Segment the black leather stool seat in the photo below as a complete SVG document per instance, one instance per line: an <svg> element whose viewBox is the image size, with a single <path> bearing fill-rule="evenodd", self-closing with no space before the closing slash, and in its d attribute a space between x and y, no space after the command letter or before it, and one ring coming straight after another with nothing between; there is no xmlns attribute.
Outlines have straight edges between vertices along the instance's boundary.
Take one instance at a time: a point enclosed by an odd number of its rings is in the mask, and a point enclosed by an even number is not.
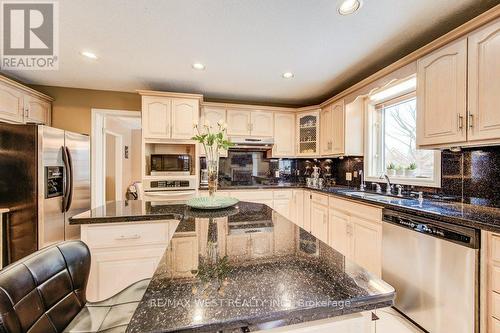
<svg viewBox="0 0 500 333"><path fill-rule="evenodd" d="M85 306L64 331L66 333L95 333L99 332L112 333L121 333L125 332L126 328L132 317L149 284L150 279L146 279L137 282L117 294L106 300L92 303L88 302Z"/></svg>
<svg viewBox="0 0 500 333"><path fill-rule="evenodd" d="M111 333L124 332L150 281L143 280L136 283L109 299L97 303L86 302L86 290L90 269L90 252L87 246L81 241L67 241L38 251L6 267L0 271L0 333L46 333L79 332L83 333L104 332Z"/></svg>

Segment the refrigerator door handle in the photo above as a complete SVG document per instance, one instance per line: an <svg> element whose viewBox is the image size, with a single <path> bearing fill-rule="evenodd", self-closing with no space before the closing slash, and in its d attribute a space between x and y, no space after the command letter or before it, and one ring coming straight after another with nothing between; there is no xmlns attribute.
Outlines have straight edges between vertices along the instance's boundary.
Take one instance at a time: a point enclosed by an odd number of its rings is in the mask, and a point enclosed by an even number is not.
<svg viewBox="0 0 500 333"><path fill-rule="evenodd" d="M73 190L74 182L73 177L74 179L73 165L72 156L68 147L65 147L69 166L69 182L68 186L69 190L66 207L65 212L69 211L71 207L73 196Z"/></svg>
<svg viewBox="0 0 500 333"><path fill-rule="evenodd" d="M61 147L62 151L62 157L64 165L64 187L63 192L62 213L66 212L67 202L68 202L69 194L70 178L70 171L69 173L70 168L68 160L68 156L67 154L66 147L63 146Z"/></svg>

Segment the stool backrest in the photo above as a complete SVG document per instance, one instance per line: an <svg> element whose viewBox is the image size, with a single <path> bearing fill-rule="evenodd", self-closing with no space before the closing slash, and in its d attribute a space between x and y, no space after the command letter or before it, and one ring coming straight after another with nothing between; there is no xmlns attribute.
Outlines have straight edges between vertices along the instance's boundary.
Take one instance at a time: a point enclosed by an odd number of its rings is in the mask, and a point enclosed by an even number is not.
<svg viewBox="0 0 500 333"><path fill-rule="evenodd" d="M0 332L13 333L61 333L86 303L86 289L90 268L90 253L88 248L82 241L67 241L38 251L6 267L0 271Z"/></svg>

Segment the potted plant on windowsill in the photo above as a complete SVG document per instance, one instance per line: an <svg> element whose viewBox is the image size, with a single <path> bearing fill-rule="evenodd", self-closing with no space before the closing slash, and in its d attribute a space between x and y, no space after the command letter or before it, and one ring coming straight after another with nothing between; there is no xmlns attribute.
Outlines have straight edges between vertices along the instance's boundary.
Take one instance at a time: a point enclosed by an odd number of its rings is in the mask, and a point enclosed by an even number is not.
<svg viewBox="0 0 500 333"><path fill-rule="evenodd" d="M404 170L403 166L399 165L397 165L396 168L396 175L399 176L404 176Z"/></svg>
<svg viewBox="0 0 500 333"><path fill-rule="evenodd" d="M396 168L395 164L391 162L391 163L388 164L386 168L386 172L387 176L394 176L396 173Z"/></svg>
<svg viewBox="0 0 500 333"><path fill-rule="evenodd" d="M408 177L414 177L416 176L416 172L417 166L415 162L414 162L409 165L409 166L405 168L405 176Z"/></svg>

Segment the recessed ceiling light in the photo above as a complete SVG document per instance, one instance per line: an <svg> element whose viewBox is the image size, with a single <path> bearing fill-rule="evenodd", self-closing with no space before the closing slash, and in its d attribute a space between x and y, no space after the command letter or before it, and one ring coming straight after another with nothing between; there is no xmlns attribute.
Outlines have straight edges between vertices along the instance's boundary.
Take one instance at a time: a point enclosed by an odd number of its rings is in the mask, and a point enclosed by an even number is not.
<svg viewBox="0 0 500 333"><path fill-rule="evenodd" d="M293 78L294 76L294 74L290 72L286 72L282 74L282 77L288 79Z"/></svg>
<svg viewBox="0 0 500 333"><path fill-rule="evenodd" d="M97 55L91 52L87 51L82 51L81 53L82 55L91 59L96 59L98 58Z"/></svg>
<svg viewBox="0 0 500 333"><path fill-rule="evenodd" d="M205 69L205 65L204 65L201 63L196 62L198 63L193 63L192 66L193 69L199 70L203 70Z"/></svg>
<svg viewBox="0 0 500 333"><path fill-rule="evenodd" d="M338 12L342 15L348 15L353 13L358 10L361 6L361 0L344 0L340 5L338 8Z"/></svg>

